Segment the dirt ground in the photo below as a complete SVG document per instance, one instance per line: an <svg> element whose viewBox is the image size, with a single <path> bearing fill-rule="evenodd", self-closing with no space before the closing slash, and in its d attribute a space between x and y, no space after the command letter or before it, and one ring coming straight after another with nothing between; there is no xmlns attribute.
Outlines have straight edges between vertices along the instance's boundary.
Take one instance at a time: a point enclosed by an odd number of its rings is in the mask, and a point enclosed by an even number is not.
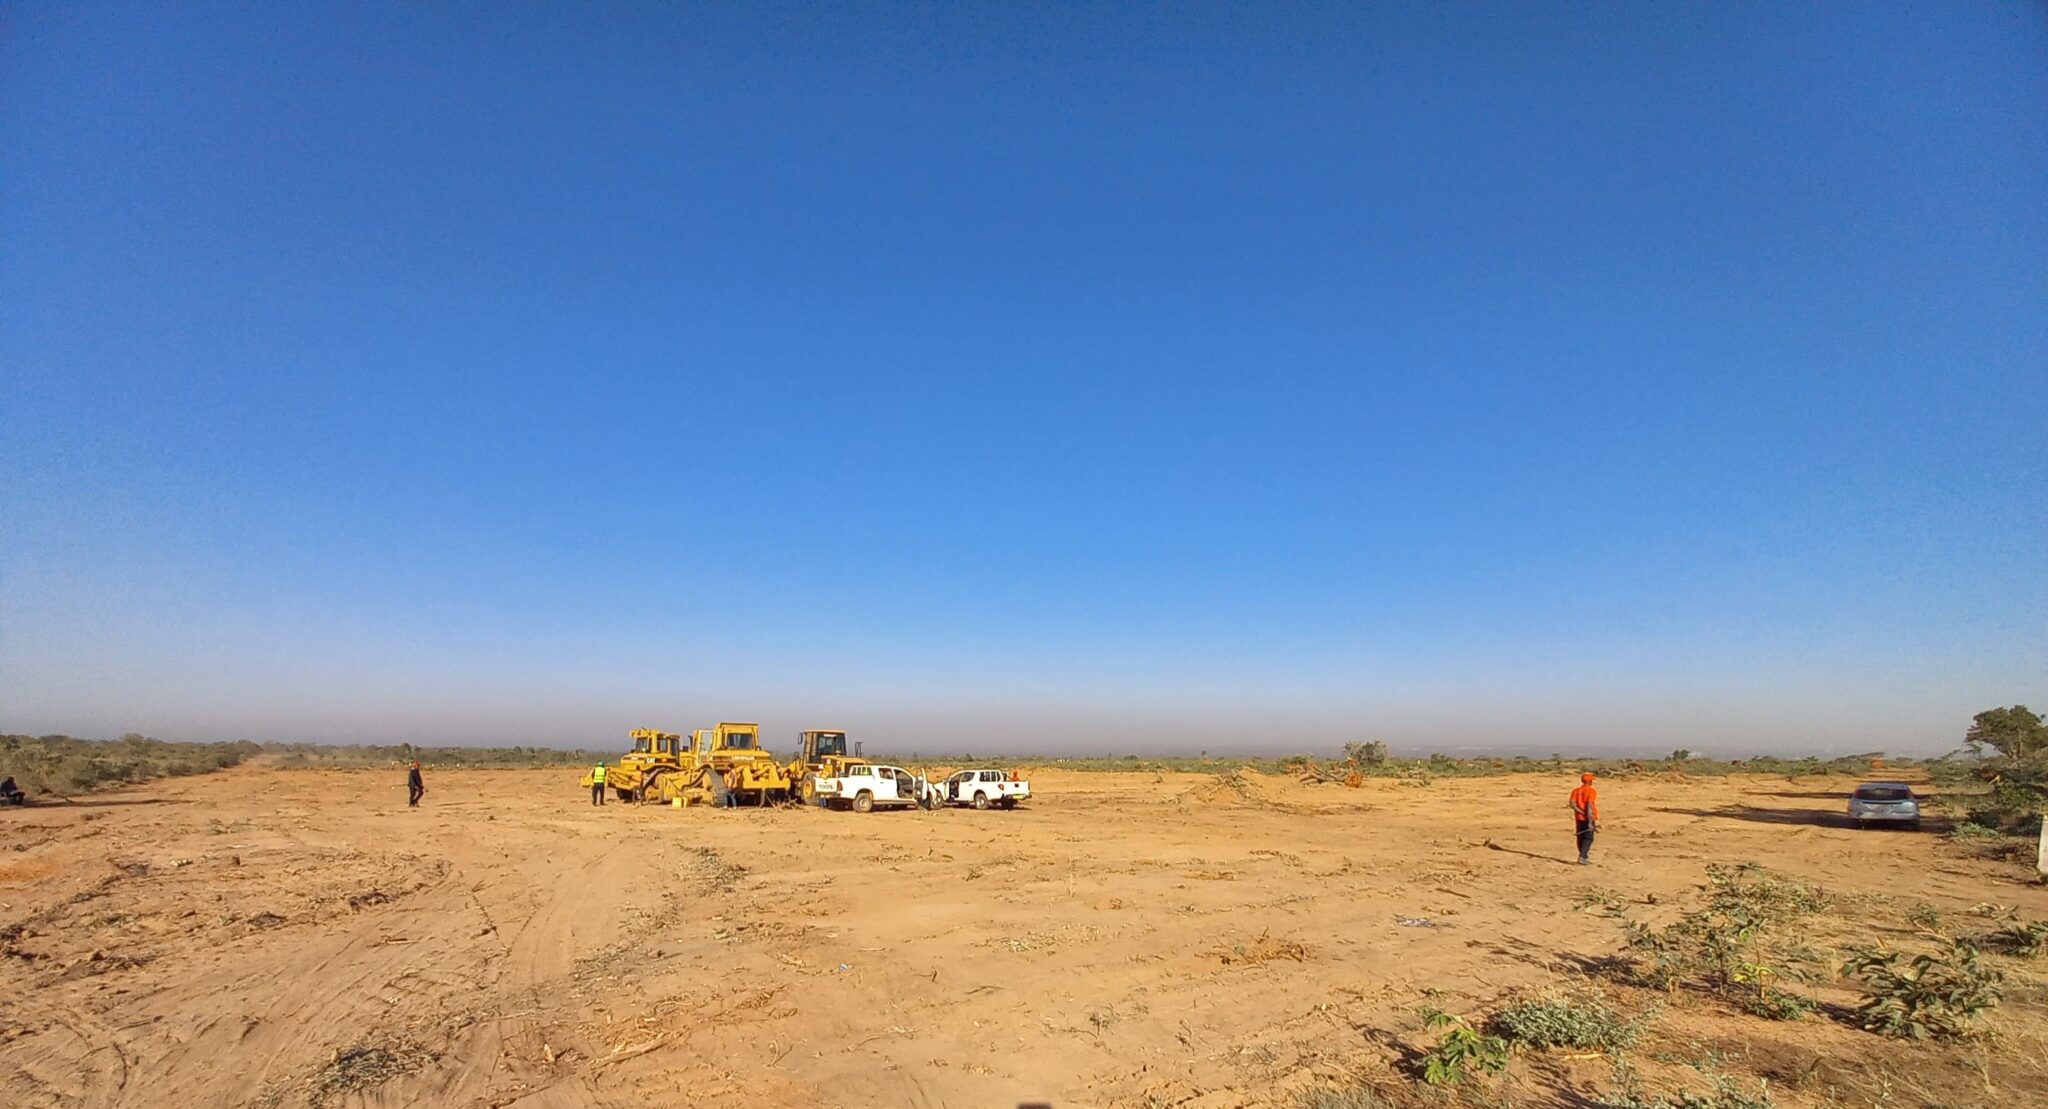
<svg viewBox="0 0 2048 1109"><path fill-rule="evenodd" d="M1538 775L1314 786L1276 777L1036 772L1037 799L1014 812L594 809L569 770L430 773L424 806L407 810L401 772L243 768L0 814L0 1101L10 1106L720 1106L1224 1106L1293 1104L1308 1088L1363 1083L1402 1103L1418 1096L1400 1061L1420 1041L1419 1005L1478 1015L1510 992L1585 983L1620 946L1620 928L1587 905L1600 890L1650 921L1695 897L1706 863L1751 860L1825 886L1860 908L1815 930L1826 950L1876 938L1912 943L1911 909L1922 901L1959 921L2010 909L2048 919L2048 890L2026 884L2027 867L1979 859L1933 835L1839 827L1845 780L1641 776L1603 782L1604 829L1592 868L1573 865L1565 779ZM1604 987L1620 1007L1665 1006L1643 1064L1654 1086L1705 1082L1684 1064L1711 1057L1732 1075L1767 1077L1780 1106L2048 1103L2041 980L2015 960L1995 1039L1960 1047L1897 1045L1825 1016L1774 1024L1705 999ZM1607 1060L1552 1052L1523 1057L1471 1104L1590 1105L1611 1079Z"/></svg>

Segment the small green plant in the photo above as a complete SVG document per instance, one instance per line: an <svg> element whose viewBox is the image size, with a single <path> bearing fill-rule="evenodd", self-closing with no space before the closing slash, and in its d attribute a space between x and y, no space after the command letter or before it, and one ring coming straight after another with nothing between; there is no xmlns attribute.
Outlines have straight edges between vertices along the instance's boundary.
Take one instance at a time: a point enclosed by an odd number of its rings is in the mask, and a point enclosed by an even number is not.
<svg viewBox="0 0 2048 1109"><path fill-rule="evenodd" d="M1793 1021L1802 1019L1817 1008L1817 1003L1808 997L1773 987L1766 986L1752 994L1745 995L1737 1002L1743 1009L1755 1015L1775 1020Z"/></svg>
<svg viewBox="0 0 2048 1109"><path fill-rule="evenodd" d="M1981 963L1976 946L1964 940L1948 939L1942 952L1921 954L1907 961L1903 954L1880 947L1857 949L1845 964L1842 973L1861 982L1868 994L1858 1009L1859 1024L1867 1030L1889 1036L1919 1040L1957 1038L1967 1034L1976 1018L2000 1002L2002 973Z"/></svg>
<svg viewBox="0 0 2048 1109"><path fill-rule="evenodd" d="M2048 950L2048 922L2029 922L2021 921L1980 937L1976 942L1980 948L2005 954L2028 958L2038 957Z"/></svg>
<svg viewBox="0 0 2048 1109"><path fill-rule="evenodd" d="M1511 1048L1508 1042L1499 1036L1480 1032L1463 1018L1434 1008L1426 1008L1422 1013L1426 1028L1443 1032L1435 1047L1418 1059L1421 1080L1430 1085L1456 1085L1474 1073L1499 1074L1507 1068Z"/></svg>
<svg viewBox="0 0 2048 1109"><path fill-rule="evenodd" d="M1633 1045L1654 1016L1654 1011L1634 1021L1625 1020L1597 997L1579 1001L1556 997L1543 997L1515 1003L1494 1013L1487 1021L1487 1029L1512 1044L1538 1048L1564 1047L1585 1050L1616 1051Z"/></svg>
<svg viewBox="0 0 2048 1109"><path fill-rule="evenodd" d="M1809 948L1786 937L1789 926L1829 906L1825 892L1807 883L1768 874L1752 863L1738 867L1708 866L1707 904L1659 931L1619 915L1629 951L1636 957L1639 975L1646 983L1668 991L1692 981L1756 1014L1774 1019L1797 1019L1814 1008L1809 1000L1782 990L1776 983L1813 958Z"/></svg>

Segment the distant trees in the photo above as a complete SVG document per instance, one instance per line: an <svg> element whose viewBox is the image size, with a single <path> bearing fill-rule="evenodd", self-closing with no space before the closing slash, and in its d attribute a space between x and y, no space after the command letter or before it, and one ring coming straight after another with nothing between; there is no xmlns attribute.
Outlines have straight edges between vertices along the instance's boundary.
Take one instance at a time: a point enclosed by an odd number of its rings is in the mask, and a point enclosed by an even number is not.
<svg viewBox="0 0 2048 1109"><path fill-rule="evenodd" d="M1984 809L1972 813L1970 820L2011 831L2031 831L2048 801L2048 724L2023 704L1987 710L1976 714L1965 736L1966 747L1983 761L1978 771L1994 783Z"/></svg>
<svg viewBox="0 0 2048 1109"><path fill-rule="evenodd" d="M260 752L255 743L175 743L162 741L137 733L128 733L114 741L93 741L58 735L34 737L19 735L0 736L0 776L12 776L29 793L67 795L104 785L134 783L162 777L204 773L238 764Z"/></svg>
<svg viewBox="0 0 2048 1109"><path fill-rule="evenodd" d="M2048 724L2044 724L2042 717L2023 705L2015 705L2008 708L1997 708L1978 713L1966 733L1965 742L1975 754L1982 755L1986 747L1996 752L1999 758L2017 763L2038 762L2048 750Z"/></svg>
<svg viewBox="0 0 2048 1109"><path fill-rule="evenodd" d="M1378 766L1387 762L1390 756L1388 746L1384 741L1376 740L1367 742L1347 742L1344 749L1347 760L1353 761L1362 766Z"/></svg>
<svg viewBox="0 0 2048 1109"><path fill-rule="evenodd" d="M1674 763L1682 763L1687 761L1693 756L1689 749L1680 748L1673 751L1668 760Z"/></svg>

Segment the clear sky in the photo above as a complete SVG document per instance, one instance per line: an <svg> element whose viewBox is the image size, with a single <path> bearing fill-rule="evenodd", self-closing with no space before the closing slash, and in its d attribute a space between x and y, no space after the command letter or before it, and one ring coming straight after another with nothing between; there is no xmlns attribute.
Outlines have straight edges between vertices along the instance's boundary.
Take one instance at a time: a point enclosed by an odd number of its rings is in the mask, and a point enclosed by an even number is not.
<svg viewBox="0 0 2048 1109"><path fill-rule="evenodd" d="M888 750L1326 750L1345 740L1574 750L1910 750L1952 747L1975 710L2048 697L2048 19L2039 5L331 5L14 4L0 27L0 732L610 746L629 728L758 719L784 747L802 725L839 725Z"/></svg>

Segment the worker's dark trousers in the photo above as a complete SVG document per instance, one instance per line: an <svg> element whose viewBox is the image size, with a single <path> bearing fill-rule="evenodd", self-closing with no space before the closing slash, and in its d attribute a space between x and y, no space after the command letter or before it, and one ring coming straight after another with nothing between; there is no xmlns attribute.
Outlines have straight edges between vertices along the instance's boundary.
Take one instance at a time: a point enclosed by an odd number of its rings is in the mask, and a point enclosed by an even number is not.
<svg viewBox="0 0 2048 1109"><path fill-rule="evenodd" d="M605 804L604 797L605 786L601 783L597 783L592 785L592 805L601 805Z"/></svg>
<svg viewBox="0 0 2048 1109"><path fill-rule="evenodd" d="M1585 822L1576 822L1576 839L1580 863L1588 862L1595 837L1595 827Z"/></svg>
<svg viewBox="0 0 2048 1109"><path fill-rule="evenodd" d="M418 786L409 787L409 806L417 806L423 794L424 790Z"/></svg>

